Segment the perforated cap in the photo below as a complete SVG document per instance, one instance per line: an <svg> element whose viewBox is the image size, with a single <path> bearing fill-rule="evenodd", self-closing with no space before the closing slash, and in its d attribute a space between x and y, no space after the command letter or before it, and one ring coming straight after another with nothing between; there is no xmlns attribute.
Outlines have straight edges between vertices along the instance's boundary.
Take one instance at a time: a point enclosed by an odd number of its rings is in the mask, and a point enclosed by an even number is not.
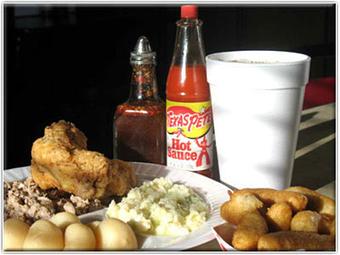
<svg viewBox="0 0 340 255"><path fill-rule="evenodd" d="M198 9L196 5L185 5L181 6L181 18L183 18L196 19L198 16Z"/></svg>
<svg viewBox="0 0 340 255"><path fill-rule="evenodd" d="M130 53L130 63L133 64L156 64L156 53L152 51L149 41L146 36L140 36L138 39L133 52Z"/></svg>

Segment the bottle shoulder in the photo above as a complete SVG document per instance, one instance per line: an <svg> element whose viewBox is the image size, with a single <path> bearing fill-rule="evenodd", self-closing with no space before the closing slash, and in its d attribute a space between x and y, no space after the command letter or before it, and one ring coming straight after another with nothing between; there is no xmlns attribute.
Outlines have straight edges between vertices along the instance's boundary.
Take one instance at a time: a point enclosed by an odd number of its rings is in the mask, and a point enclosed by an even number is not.
<svg viewBox="0 0 340 255"><path fill-rule="evenodd" d="M160 100L135 100L131 101L129 100L124 103L117 106L115 113L115 117L122 116L120 115L131 116L151 116L162 115L162 114L165 110L165 103L163 100L159 99Z"/></svg>
<svg viewBox="0 0 340 255"><path fill-rule="evenodd" d="M172 94L169 93L167 96L167 101L179 102L184 103L194 103L210 101L210 96L203 95L192 96L190 95Z"/></svg>
<svg viewBox="0 0 340 255"><path fill-rule="evenodd" d="M207 82L205 65L185 66L178 66L174 65L170 67L167 82L166 91L167 99L172 101L187 102L195 102L206 101L210 100L210 95L209 86Z"/></svg>

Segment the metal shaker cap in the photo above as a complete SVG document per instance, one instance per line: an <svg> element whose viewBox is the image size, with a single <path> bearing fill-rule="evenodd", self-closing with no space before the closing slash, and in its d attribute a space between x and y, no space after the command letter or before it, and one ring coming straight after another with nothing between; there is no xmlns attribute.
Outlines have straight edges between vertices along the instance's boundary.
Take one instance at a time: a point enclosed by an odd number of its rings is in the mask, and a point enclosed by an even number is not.
<svg viewBox="0 0 340 255"><path fill-rule="evenodd" d="M130 57L130 63L133 64L156 64L156 52L153 52L150 45L149 40L144 36L140 36L138 39L133 52L131 52Z"/></svg>

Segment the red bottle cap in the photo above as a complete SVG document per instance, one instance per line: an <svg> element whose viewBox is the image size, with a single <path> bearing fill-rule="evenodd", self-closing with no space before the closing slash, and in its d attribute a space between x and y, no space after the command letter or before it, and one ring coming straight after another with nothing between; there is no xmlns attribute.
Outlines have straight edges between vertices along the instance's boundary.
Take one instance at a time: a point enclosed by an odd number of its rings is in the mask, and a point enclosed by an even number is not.
<svg viewBox="0 0 340 255"><path fill-rule="evenodd" d="M183 18L196 19L198 16L198 9L196 5L185 5L181 6L181 18Z"/></svg>

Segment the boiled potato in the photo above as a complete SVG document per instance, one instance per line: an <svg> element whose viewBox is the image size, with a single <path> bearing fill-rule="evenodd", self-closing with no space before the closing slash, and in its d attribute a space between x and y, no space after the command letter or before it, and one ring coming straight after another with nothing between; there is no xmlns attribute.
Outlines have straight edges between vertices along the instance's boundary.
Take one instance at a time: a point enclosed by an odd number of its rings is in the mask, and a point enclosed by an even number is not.
<svg viewBox="0 0 340 255"><path fill-rule="evenodd" d="M96 227L102 222L97 220L96 221L92 221L92 222L86 224L87 226L91 228L94 233Z"/></svg>
<svg viewBox="0 0 340 255"><path fill-rule="evenodd" d="M134 250L138 248L138 245L136 237L131 227L126 223L120 220L116 219L105 219L95 228L95 232L97 243L97 248L101 250Z"/></svg>
<svg viewBox="0 0 340 255"><path fill-rule="evenodd" d="M27 234L29 230L29 225L17 219L11 218L12 219L7 219L4 223L4 250L21 250L25 239Z"/></svg>
<svg viewBox="0 0 340 255"><path fill-rule="evenodd" d="M65 229L65 245L64 249L67 250L94 250L96 247L96 241L95 236L91 228L83 224L79 223L74 223L70 225Z"/></svg>
<svg viewBox="0 0 340 255"><path fill-rule="evenodd" d="M67 226L73 223L78 223L80 222L79 218L75 215L71 213L67 212L61 212L54 215L49 220L62 230L64 231Z"/></svg>
<svg viewBox="0 0 340 255"><path fill-rule="evenodd" d="M23 250L63 250L64 246L63 232L54 224L47 220L38 220L31 226L25 239L23 246Z"/></svg>

